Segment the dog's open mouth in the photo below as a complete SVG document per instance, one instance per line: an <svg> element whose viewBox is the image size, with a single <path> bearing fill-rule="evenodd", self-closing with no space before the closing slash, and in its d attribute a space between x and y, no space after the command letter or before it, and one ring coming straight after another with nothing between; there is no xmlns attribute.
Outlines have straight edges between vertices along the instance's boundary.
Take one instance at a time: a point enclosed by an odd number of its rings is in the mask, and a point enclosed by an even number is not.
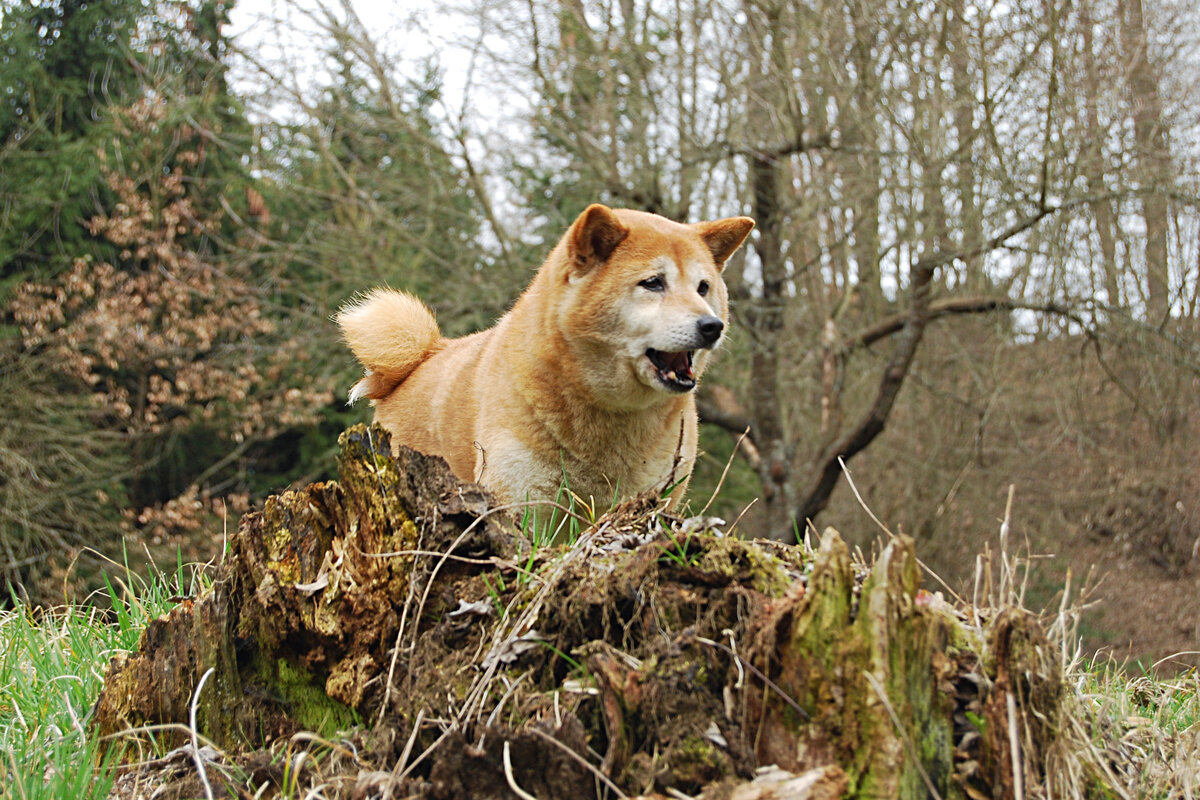
<svg viewBox="0 0 1200 800"><path fill-rule="evenodd" d="M669 352L648 349L645 354L656 370L657 377L670 389L681 392L689 391L696 386L695 376L692 370L695 351Z"/></svg>

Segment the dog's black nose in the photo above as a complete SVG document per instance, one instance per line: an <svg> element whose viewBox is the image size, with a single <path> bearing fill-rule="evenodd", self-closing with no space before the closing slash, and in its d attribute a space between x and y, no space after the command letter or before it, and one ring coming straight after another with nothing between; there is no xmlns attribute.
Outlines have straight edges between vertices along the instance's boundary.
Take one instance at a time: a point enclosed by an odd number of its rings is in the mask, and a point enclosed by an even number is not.
<svg viewBox="0 0 1200 800"><path fill-rule="evenodd" d="M697 322L697 327L700 335L706 346L712 345L719 339L724 327L723 321L715 316L706 315L699 318Z"/></svg>

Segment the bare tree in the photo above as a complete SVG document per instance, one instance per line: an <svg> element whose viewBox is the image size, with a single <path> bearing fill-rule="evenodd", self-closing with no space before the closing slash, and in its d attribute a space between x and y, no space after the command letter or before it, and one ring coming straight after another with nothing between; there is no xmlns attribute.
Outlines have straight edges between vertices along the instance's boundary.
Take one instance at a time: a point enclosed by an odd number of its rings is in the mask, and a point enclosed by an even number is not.
<svg viewBox="0 0 1200 800"><path fill-rule="evenodd" d="M882 433L932 320L968 314L1032 311L1056 329L1095 322L1090 274L1106 289L1108 309L1120 306L1124 278L1117 262L1117 238L1139 239L1110 211L1137 193L1148 206L1142 216L1167 219L1165 208L1152 205L1172 192L1163 164L1163 112L1153 100L1148 60L1131 60L1130 79L1151 102L1124 106L1134 122L1141 182L1103 145L1120 119L1111 90L1100 83L1113 55L1096 47L1093 4L1024 5L1001 17L959 1L943 5L792 3L749 0L740 3L560 5L560 52L538 54L538 120L558 133L553 143L588 180L576 188L680 217L717 210L697 188L699 173L717 174L741 189L742 206L759 220L752 254L729 271L746 359L724 373L735 392L706 392L705 418L737 432L750 427L750 459L761 482L767 529L779 536L823 510L846 462ZM1146 53L1144 21L1132 8L1123 13L1125 53ZM1141 240L1165 287L1163 232L1149 224ZM719 127L687 126L685 109L720 105ZM1091 237L1081 246L1064 245L1090 213L1101 259L1091 259ZM675 31L675 48L666 54L650 29ZM554 25L546 7L529 4L530 23ZM552 91L551 75L564 76L575 92ZM1167 308L1157 298L1147 309L1151 317ZM555 72L546 65L564 60L572 69Z"/></svg>
<svg viewBox="0 0 1200 800"><path fill-rule="evenodd" d="M759 224L749 252L726 268L737 322L729 349L702 393L702 418L735 434L750 430L743 451L761 486L761 532L785 538L826 507L847 463L883 434L929 336L940 321L989 315L1010 338L1086 334L1099 341L1116 316L1154 329L1171 309L1171 210L1196 214L1168 148L1172 104L1155 85L1154 39L1138 0L1024 1L996 11L959 0L944 3L721 0L663 3L633 0L526 0L521 4L492 6L491 25L528 43L528 58L504 63L504 78L530 91L527 117L536 138L528 151L512 157L534 211L557 225L594 198L683 218L750 212ZM1103 37L1107 20L1123 20L1119 49ZM1154 274L1152 281L1134 274L1133 250ZM1113 86L1113 76L1126 76L1132 93ZM1135 205L1144 227L1130 224Z"/></svg>
<svg viewBox="0 0 1200 800"><path fill-rule="evenodd" d="M1170 313L1168 250L1169 211L1167 200L1170 164L1158 81L1149 51L1149 41L1142 0L1119 0L1118 6L1121 18L1121 47L1128 70L1128 90L1130 94L1136 158L1139 168L1142 214L1145 226L1142 252L1145 263L1146 309L1147 321L1155 325L1165 323Z"/></svg>

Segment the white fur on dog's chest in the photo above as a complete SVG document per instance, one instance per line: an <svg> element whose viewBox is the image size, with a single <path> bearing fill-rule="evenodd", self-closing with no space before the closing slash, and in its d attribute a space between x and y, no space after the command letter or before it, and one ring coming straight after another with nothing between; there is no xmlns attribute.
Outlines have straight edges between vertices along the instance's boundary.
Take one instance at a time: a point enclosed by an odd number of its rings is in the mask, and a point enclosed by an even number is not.
<svg viewBox="0 0 1200 800"><path fill-rule="evenodd" d="M670 481L672 468L676 466L676 479L688 474L691 464L677 463L674 453L654 453L645 458L632 460L628 457L642 451L613 448L607 453L580 458L564 451L559 452L557 461L549 461L521 443L514 434L495 436L488 446L481 446L476 462L475 480L500 495L519 500L552 501L559 497L560 490L566 489L588 502L594 501L604 507L615 497L627 497L650 488L665 489Z"/></svg>

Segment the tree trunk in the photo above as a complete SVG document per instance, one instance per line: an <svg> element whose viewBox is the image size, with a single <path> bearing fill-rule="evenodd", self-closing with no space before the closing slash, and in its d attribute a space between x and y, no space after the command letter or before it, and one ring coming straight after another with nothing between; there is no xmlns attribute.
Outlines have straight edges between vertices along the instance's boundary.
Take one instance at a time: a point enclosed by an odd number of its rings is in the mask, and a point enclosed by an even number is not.
<svg viewBox="0 0 1200 800"><path fill-rule="evenodd" d="M853 208L854 258L858 274L857 292L861 298L863 317L870 319L885 312L880 267L881 252L880 225L880 199L883 181L878 128L876 118L879 89L874 58L878 26L867 3L855 2L849 6L853 54L858 81L848 102L849 118L844 140L852 155L852 168L844 178L851 190L849 200Z"/></svg>
<svg viewBox="0 0 1200 800"><path fill-rule="evenodd" d="M910 288L910 307L904 324L897 336L892 355L884 368L874 400L856 426L826 448L814 462L815 477L796 508L795 519L808 523L825 509L847 463L870 444L884 429L916 354L930 318L930 285L934 276L936 258L923 259L914 268L913 284Z"/></svg>
<svg viewBox="0 0 1200 800"><path fill-rule="evenodd" d="M1094 51L1094 21L1091 15L1091 0L1082 0L1080 7L1080 20L1085 77L1085 119L1087 142L1083 167L1087 175L1088 189L1094 200L1090 203L1100 248L1102 281L1110 308L1118 310L1126 306L1116 259L1116 219L1111 200L1106 197L1107 191L1104 172L1103 145L1108 133L1100 127L1098 107L1100 99L1101 83Z"/></svg>
<svg viewBox="0 0 1200 800"><path fill-rule="evenodd" d="M1149 325L1158 326L1166 322L1170 313L1168 247L1169 212L1167 198L1170 180L1170 157L1167 149L1158 80L1148 52L1148 38L1144 18L1142 0L1122 0L1122 45L1128 66L1128 87L1131 95L1137 161L1140 167L1142 210L1146 229L1144 244L1147 295L1146 318Z"/></svg>
<svg viewBox="0 0 1200 800"><path fill-rule="evenodd" d="M983 218L976 195L975 139L975 81L971 73L971 51L973 40L963 0L953 0L949 36L955 45L949 50L948 57L953 73L953 115L956 138L956 151L954 161L957 193L960 201L961 247L966 252L978 252L984 239ZM964 284L971 293L985 293L993 287L984 270L985 257L981 252L966 259L964 267Z"/></svg>
<svg viewBox="0 0 1200 800"><path fill-rule="evenodd" d="M318 483L268 499L262 511L245 515L210 591L147 626L136 653L114 659L92 721L102 736L150 724L187 723L194 688L209 668L214 672L196 701L198 723L206 736L220 745L259 744L300 728L328 735L351 725L357 709L379 705L384 689L378 678L388 670L388 652L400 624L400 604L415 586L412 555L381 557L382 553L413 551L420 543L429 548L447 547L487 503L481 490L449 492L457 483L441 462L408 450L393 460L386 433L359 425L343 434L338 483ZM480 550L505 550L505 539L491 523L479 526L473 547ZM422 535L414 519L440 521Z"/></svg>
<svg viewBox="0 0 1200 800"><path fill-rule="evenodd" d="M787 75L783 42L778 35L780 8L776 6L762 7L747 3L747 48L757 55L751 62L758 65L749 82L747 102L754 135L758 136L761 149L750 155L752 207L758 233L753 246L761 267L760 292L743 309L752 340L751 375L748 406L753 423L752 436L761 456L758 471L761 484L764 522L769 535L783 539L790 538L792 497L789 482L791 443L784 428L782 400L779 395L780 353L787 303L787 271L780 192L780 175L787 165L767 144L767 137L779 130L774 111L782 105L775 102L781 76Z"/></svg>

